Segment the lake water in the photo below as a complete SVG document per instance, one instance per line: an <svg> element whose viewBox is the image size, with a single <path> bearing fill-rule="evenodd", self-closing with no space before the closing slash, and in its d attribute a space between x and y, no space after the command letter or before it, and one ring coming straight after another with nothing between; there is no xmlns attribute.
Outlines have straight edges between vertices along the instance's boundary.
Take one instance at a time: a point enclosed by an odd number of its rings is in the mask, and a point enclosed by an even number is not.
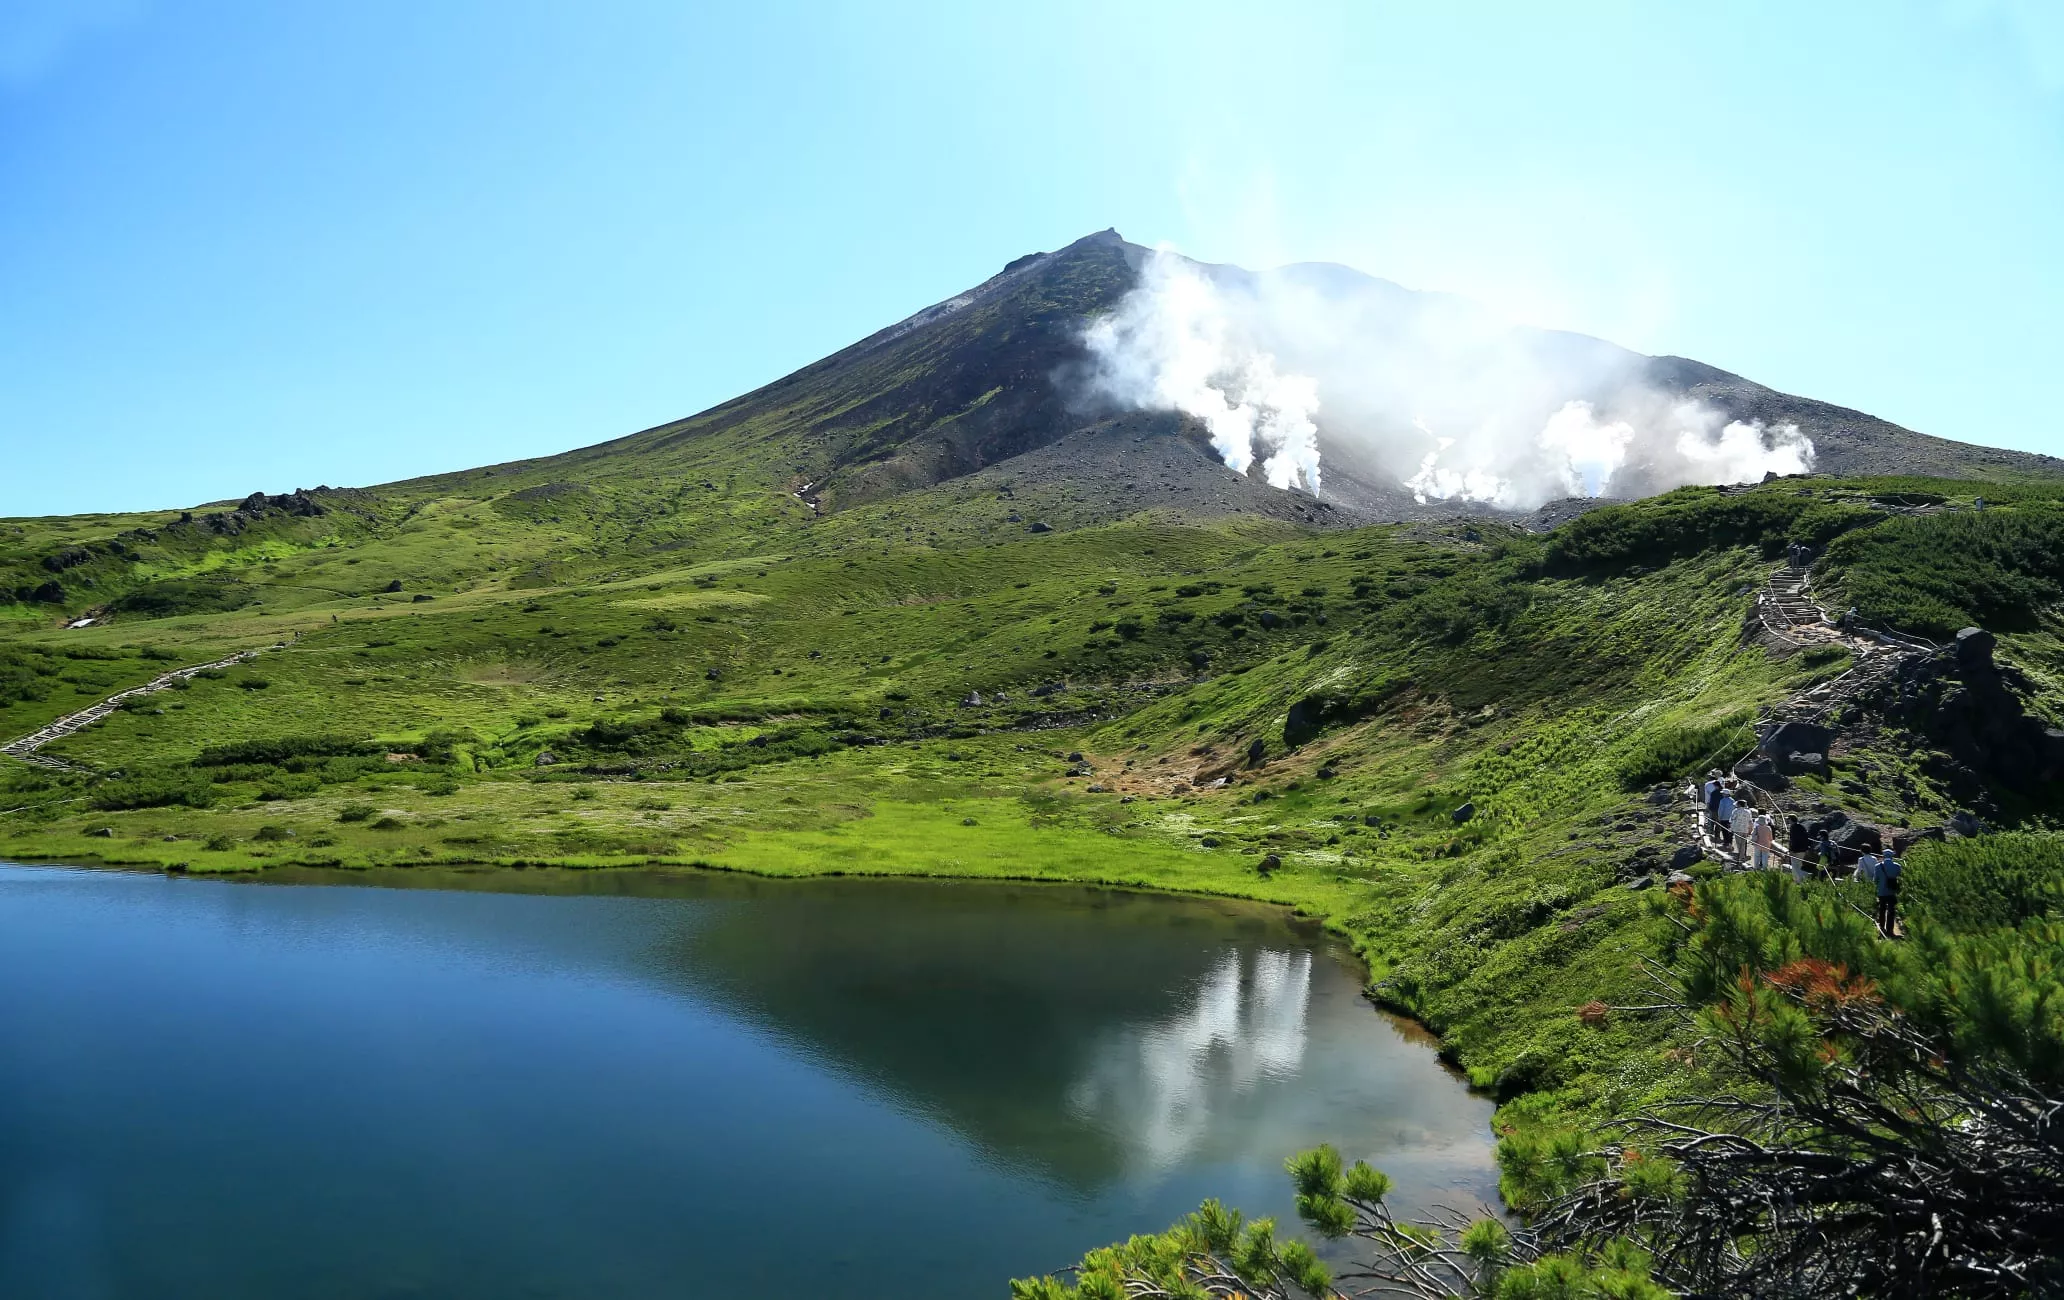
<svg viewBox="0 0 2064 1300"><path fill-rule="evenodd" d="M1002 1297L1009 1277L1061 1267L1094 1245L1167 1225L1210 1195L1294 1223L1282 1158L1323 1140L1390 1170L1407 1200L1473 1203L1495 1195L1488 1102L1467 1093L1421 1040L1370 1009L1340 951L1279 912L1242 905L1073 889L893 881L777 882L711 875L549 871L274 872L258 883L0 864L0 1295L28 1300L476 1297Z"/></svg>

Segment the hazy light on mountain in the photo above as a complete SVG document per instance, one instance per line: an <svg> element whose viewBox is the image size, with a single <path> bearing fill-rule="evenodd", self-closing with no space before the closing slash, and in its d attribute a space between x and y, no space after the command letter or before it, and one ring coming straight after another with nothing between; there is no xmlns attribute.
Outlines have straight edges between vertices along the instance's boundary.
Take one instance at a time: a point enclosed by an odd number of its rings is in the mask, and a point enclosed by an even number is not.
<svg viewBox="0 0 2064 1300"><path fill-rule="evenodd" d="M1149 255L1136 288L1085 332L1094 395L1127 407L1185 412L1201 420L1224 464L1246 474L1258 460L1269 484L1319 492L1322 453L1353 478L1404 485L1421 501L1449 498L1524 509L1561 496L1642 495L1689 483L1744 482L1812 467L1813 445L1794 427L1735 422L1701 402L1660 391L1642 377L1643 357L1598 340L1510 326L1464 300L1409 291L1332 266L1295 266L1260 274L1200 265L1164 249Z"/></svg>

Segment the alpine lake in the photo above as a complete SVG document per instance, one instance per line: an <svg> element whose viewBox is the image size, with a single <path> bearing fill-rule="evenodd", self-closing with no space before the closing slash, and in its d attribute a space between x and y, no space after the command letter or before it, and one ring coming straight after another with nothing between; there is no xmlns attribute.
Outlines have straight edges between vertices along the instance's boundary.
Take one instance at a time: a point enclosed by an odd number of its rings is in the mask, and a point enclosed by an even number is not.
<svg viewBox="0 0 2064 1300"><path fill-rule="evenodd" d="M782 881L683 871L277 869L248 881L0 864L0 1295L34 1300L828 1296L922 1300L1007 1295L1009 1278L1064 1268L1092 1247L1169 1225L1211 1195L1298 1232L1284 1157L1325 1141L1392 1174L1399 1207L1496 1203L1491 1105L1440 1064L1426 1035L1371 1008L1352 957L1315 927L1260 905L1068 887L895 880Z"/></svg>

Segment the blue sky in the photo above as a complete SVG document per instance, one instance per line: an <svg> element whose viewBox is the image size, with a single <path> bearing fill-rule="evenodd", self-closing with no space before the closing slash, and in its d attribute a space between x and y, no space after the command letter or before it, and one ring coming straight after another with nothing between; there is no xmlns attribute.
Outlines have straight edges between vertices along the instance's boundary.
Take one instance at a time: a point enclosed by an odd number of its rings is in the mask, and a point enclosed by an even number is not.
<svg viewBox="0 0 2064 1300"><path fill-rule="evenodd" d="M1836 4L741 4L416 0L313 5L207 0L7 0L0 46L0 515L171 506L296 486L362 484L571 448L679 417L756 386L989 275L1012 257L1115 224L1128 238L1244 265L1337 260L1408 285L1470 294L1520 319L1698 359L1944 436L2064 454L2054 392L2064 339L2064 5L2038 0Z"/></svg>

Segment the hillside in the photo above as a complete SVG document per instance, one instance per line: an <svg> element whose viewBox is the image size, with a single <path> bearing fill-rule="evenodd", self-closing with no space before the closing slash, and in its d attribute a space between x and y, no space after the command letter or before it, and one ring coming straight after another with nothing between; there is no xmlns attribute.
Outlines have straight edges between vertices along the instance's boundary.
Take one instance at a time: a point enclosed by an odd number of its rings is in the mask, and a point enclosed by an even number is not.
<svg viewBox="0 0 2064 1300"><path fill-rule="evenodd" d="M1388 418L1345 400L1319 412L1327 488L1316 498L1226 470L1199 419L1173 411L1126 410L1084 384L1083 325L1124 302L1150 253L1107 230L1050 253L1019 258L990 280L765 387L685 420L564 454L349 491L322 489L130 515L0 521L0 616L24 627L86 616L129 619L239 607L293 609L367 595L395 579L436 592L506 589L777 550L802 552L900 538L995 536L1034 525L1115 523L1147 511L1196 523L1255 516L1322 528L1472 515L1520 518L1528 513L1465 500L1417 499L1403 482L1413 460L1368 439ZM1609 403L1630 388L1703 402L1729 419L1796 425L1818 448L1817 469L1834 474L1918 474L2005 479L2064 472L2064 461L1929 438L1852 411L1779 393L1694 361L1642 357L1593 338L1497 327L1498 354L1575 378L1553 394ZM1291 267L1259 277L1228 267L1195 268L1237 289L1277 283L1329 295L1330 308L1382 339L1409 340L1429 321L1475 310L1336 267ZM1368 436L1329 432L1327 420L1347 421Z"/></svg>
<svg viewBox="0 0 2064 1300"><path fill-rule="evenodd" d="M2001 735L2057 716L2064 651L2053 622L2064 490L1947 482L1806 480L1735 492L1701 488L1594 512L1544 538L1492 521L1334 530L1233 514L1207 523L1155 514L1028 535L996 497L920 494L922 517L878 504L819 520L808 545L714 559L609 556L614 521L585 512L575 494L536 497L529 512L437 499L389 516L374 506L250 515L254 602L231 609L12 635L0 648L0 724L11 737L169 668L253 650L250 660L132 700L101 723L37 751L71 769L7 764L0 853L237 871L295 863L702 863L768 872L923 872L1101 880L1280 899L1324 916L1363 945L1393 1001L1429 1019L1480 1082L1609 1098L1638 1094L1661 1080L1640 1026L1591 1031L1567 1008L1632 992L1621 953L1645 923L1636 881L1658 878L1684 842L1684 814L1647 788L1748 747L1753 721L1857 663L1845 644L1805 650L1758 633L1756 595L1788 540L1830 544L1816 578L1823 600L1938 637L1969 620L1995 626L2013 672L1983 718L1924 717L1861 701L1825 772L1789 781L1790 799L1899 831L1950 826L1957 814L2047 826L2059 788L2044 771L1987 765ZM543 536L565 547L516 566L511 553Z"/></svg>

